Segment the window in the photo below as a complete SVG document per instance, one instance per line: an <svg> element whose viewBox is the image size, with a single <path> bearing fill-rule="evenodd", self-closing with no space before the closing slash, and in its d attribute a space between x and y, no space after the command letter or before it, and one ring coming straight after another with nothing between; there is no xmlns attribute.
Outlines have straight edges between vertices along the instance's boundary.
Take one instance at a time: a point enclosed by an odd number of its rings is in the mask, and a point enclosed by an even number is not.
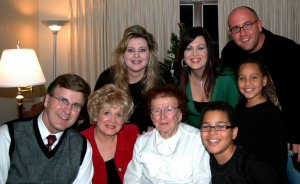
<svg viewBox="0 0 300 184"><path fill-rule="evenodd" d="M201 26L205 27L211 35L212 37L216 56L218 57L219 50L218 23L218 4L217 0L181 0L180 3L180 22L184 24L186 28Z"/></svg>

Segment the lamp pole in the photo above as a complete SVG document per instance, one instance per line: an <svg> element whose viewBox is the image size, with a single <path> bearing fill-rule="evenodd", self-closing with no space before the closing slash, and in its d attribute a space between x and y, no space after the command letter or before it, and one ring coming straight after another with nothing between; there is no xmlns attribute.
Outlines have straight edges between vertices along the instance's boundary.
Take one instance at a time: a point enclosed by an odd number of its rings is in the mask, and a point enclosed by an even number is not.
<svg viewBox="0 0 300 184"><path fill-rule="evenodd" d="M27 92L32 92L33 90L32 86L29 86L25 87L18 87L18 92L16 97L18 108L18 115L19 119L22 119L23 117L23 101L24 97L22 93Z"/></svg>
<svg viewBox="0 0 300 184"><path fill-rule="evenodd" d="M24 96L21 94L20 89L21 88L19 88L17 96L16 96L18 108L18 118L21 119L23 118L23 102Z"/></svg>
<svg viewBox="0 0 300 184"><path fill-rule="evenodd" d="M50 30L53 34L53 81L56 77L56 48L57 36L58 32L65 24L69 22L68 20L42 20L42 23L46 25Z"/></svg>
<svg viewBox="0 0 300 184"><path fill-rule="evenodd" d="M58 31L53 31L53 81L56 77L56 49L57 35Z"/></svg>

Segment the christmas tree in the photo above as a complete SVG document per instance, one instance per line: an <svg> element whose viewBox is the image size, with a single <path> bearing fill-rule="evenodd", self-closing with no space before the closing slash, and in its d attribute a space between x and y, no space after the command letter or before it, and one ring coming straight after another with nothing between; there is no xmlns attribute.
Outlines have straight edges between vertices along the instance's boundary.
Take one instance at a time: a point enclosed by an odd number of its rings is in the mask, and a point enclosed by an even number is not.
<svg viewBox="0 0 300 184"><path fill-rule="evenodd" d="M170 48L167 52L167 56L164 60L164 62L168 67L170 71L172 74L173 76L174 71L173 66L176 61L177 53L179 42L180 37L176 34L175 33L171 33L171 37L170 39L171 43ZM184 24L182 23L178 23L179 28L179 32L180 36L183 34L186 29Z"/></svg>

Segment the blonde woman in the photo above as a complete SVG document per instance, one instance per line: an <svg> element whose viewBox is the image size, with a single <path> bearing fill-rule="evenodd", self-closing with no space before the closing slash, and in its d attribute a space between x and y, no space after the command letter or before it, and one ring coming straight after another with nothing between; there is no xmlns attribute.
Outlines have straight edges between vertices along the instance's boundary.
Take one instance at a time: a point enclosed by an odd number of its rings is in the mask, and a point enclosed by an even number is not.
<svg viewBox="0 0 300 184"><path fill-rule="evenodd" d="M133 110L133 104L132 99L126 91L118 88L113 84L107 84L98 90L94 91L89 98L87 107L92 126L81 133L90 141L93 151L92 159L93 157L94 170L93 183L111 183L118 184L122 183L124 174L128 164L132 157L133 147L139 133L137 126L133 124L125 124L131 115Z"/></svg>
<svg viewBox="0 0 300 184"><path fill-rule="evenodd" d="M159 62L156 55L157 49L157 44L152 34L150 33L144 28L138 25L134 25L127 28L124 33L122 39L115 50L115 54L114 65L100 74L95 86L95 90L108 83L113 83L123 90L129 91L133 98L134 106L134 112L130 119L130 122L134 122L139 128L141 132L149 130L147 129L152 126L150 117L146 114L145 110L147 106L143 94L153 87L162 85L173 82L170 72L164 64Z"/></svg>

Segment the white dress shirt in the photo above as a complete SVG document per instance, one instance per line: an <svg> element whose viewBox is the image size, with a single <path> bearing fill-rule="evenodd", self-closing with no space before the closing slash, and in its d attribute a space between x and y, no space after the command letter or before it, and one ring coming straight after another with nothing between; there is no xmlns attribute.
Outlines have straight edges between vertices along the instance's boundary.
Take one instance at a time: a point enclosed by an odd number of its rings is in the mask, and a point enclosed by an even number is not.
<svg viewBox="0 0 300 184"><path fill-rule="evenodd" d="M0 183L6 183L7 178L10 165L9 149L11 141L11 138L9 134L8 127L6 124L4 124L0 126ZM73 184L83 184L92 183L92 179L94 171L93 167L92 156L92 149L90 144L88 140L87 141L87 147L85 156L83 161L80 167L79 172ZM46 127L45 126L42 120L42 112L38 117L38 127L43 141L45 145L48 143L47 138L46 138L50 133ZM52 146L52 149L56 146L63 133L64 132L60 132L56 134L51 135L55 135L57 139Z"/></svg>
<svg viewBox="0 0 300 184"><path fill-rule="evenodd" d="M179 128L175 135L167 139L163 139L156 129L139 136L135 144L134 149L133 158L130 162L127 168L124 179L124 184L176 184L209 184L211 180L211 175L209 161L209 155L202 143L199 130L189 125L182 123L181 122Z"/></svg>

